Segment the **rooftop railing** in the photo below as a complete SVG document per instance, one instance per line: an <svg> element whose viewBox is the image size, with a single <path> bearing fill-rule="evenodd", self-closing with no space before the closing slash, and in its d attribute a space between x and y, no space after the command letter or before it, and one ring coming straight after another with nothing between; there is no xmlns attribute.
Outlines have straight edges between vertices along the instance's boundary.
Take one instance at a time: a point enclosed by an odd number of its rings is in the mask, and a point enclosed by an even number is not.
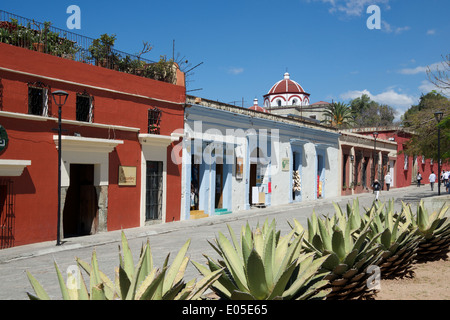
<svg viewBox="0 0 450 320"><path fill-rule="evenodd" d="M0 10L0 42L76 61L99 66L110 69L162 81L173 83L176 81L176 66L171 60L167 60L163 55L158 62L142 58L139 54L131 54L114 49L115 35L101 35L98 39L94 39L61 29L52 26L50 22L40 22Z"/></svg>

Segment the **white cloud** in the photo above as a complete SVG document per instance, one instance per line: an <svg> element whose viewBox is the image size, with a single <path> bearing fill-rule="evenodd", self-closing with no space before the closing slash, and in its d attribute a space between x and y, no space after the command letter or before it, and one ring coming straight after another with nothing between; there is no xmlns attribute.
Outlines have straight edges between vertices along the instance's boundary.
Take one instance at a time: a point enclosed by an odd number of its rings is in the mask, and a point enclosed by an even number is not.
<svg viewBox="0 0 450 320"><path fill-rule="evenodd" d="M426 34L429 35L433 35L437 32L435 31L437 30L432 29L428 30Z"/></svg>
<svg viewBox="0 0 450 320"><path fill-rule="evenodd" d="M368 6L373 5L384 4L387 9L391 8L388 6L389 0L313 0L318 1L329 4L331 6L329 10L330 13L338 12L343 13L348 16L360 16L364 13L365 14Z"/></svg>
<svg viewBox="0 0 450 320"><path fill-rule="evenodd" d="M434 90L437 92L441 93L446 96L449 97L450 97L450 89L444 90L440 88L439 88L429 81L427 80L423 80L420 85L419 88L422 94L426 94Z"/></svg>
<svg viewBox="0 0 450 320"><path fill-rule="evenodd" d="M396 27L394 32L397 34L399 34L405 31L411 30L410 29L410 27L408 26L404 26L406 27Z"/></svg>
<svg viewBox="0 0 450 320"><path fill-rule="evenodd" d="M417 99L414 97L396 92L392 89L388 89L381 93L377 94L373 94L366 89L362 90L363 91L357 90L349 91L344 93L340 95L340 98L344 100L351 100L360 97L364 94L369 95L370 99L380 104L385 104L390 106L394 108L398 112L398 116L403 114L413 104L417 103Z"/></svg>
<svg viewBox="0 0 450 320"><path fill-rule="evenodd" d="M244 69L242 68L234 67L232 67L228 69L228 73L230 74L237 75L243 73Z"/></svg>
<svg viewBox="0 0 450 320"><path fill-rule="evenodd" d="M391 26L387 21L383 20L381 22L382 27L381 28L382 31L386 33L390 33L394 32L396 34L401 34L402 32L410 30L410 28L409 26L399 27Z"/></svg>
<svg viewBox="0 0 450 320"><path fill-rule="evenodd" d="M428 71L428 66L417 66L418 67L412 68L405 68L398 71L399 73L407 75L413 75L421 73L426 73L427 69ZM435 69L436 69L436 67L440 65L439 61L438 63L434 63L430 65L429 66L432 70Z"/></svg>

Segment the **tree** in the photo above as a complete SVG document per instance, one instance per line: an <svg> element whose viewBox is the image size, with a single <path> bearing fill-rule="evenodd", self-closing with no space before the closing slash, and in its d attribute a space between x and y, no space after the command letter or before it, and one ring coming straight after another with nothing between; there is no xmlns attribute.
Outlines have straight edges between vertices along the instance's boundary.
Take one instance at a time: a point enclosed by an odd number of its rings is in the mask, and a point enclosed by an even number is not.
<svg viewBox="0 0 450 320"><path fill-rule="evenodd" d="M439 111L443 112L444 117L440 124L441 137L440 141L441 157L442 162L448 162L450 159L450 100L438 93L433 91L421 97L418 105L413 106L405 112L403 119L403 126L413 131L413 137L406 143L405 153L412 156L417 155L422 155L435 161L438 161L438 125L434 116L435 112Z"/></svg>
<svg viewBox="0 0 450 320"><path fill-rule="evenodd" d="M442 56L442 60L443 60L440 65L436 66L436 70L433 71L428 65L427 70L427 74L430 82L434 84L437 87L444 90L445 91L450 89L450 81L449 77L450 67L450 54L445 55L447 56Z"/></svg>
<svg viewBox="0 0 450 320"><path fill-rule="evenodd" d="M393 108L387 105L381 105L376 102L371 100L369 96L365 94L361 95L363 96L351 100L350 105L353 115L354 119L354 123L356 127L370 127L387 126L392 125L395 118L396 112Z"/></svg>
<svg viewBox="0 0 450 320"><path fill-rule="evenodd" d="M410 119L412 115L425 109L430 109L428 108L436 109L442 104L444 104L449 100L441 94L434 90L424 95L422 95L420 99L418 104L412 106L406 111L402 117L402 124L405 128L411 126Z"/></svg>
<svg viewBox="0 0 450 320"><path fill-rule="evenodd" d="M339 102L334 102L328 106L324 112L325 120L320 121L323 123L326 123L334 127L339 128L344 128L350 126L353 122L353 118L352 113L350 108L347 104Z"/></svg>

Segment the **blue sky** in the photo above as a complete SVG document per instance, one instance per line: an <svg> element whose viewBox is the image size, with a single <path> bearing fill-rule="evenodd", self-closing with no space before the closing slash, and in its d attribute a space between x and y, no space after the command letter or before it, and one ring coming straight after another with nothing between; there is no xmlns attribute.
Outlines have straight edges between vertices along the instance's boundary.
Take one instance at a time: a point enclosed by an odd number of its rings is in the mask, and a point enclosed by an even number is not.
<svg viewBox="0 0 450 320"><path fill-rule="evenodd" d="M173 40L175 40L175 55L188 58L191 68L201 63L188 77L187 88L190 94L228 103L236 101L237 105L252 106L254 98L258 98L261 106L263 97L275 82L281 79L286 71L310 94L311 103L322 100L347 102L363 93L369 94L375 101L390 105L399 111L398 117L412 104L416 104L421 94L433 90L425 71L427 66L433 66L442 61L442 56L450 53L450 1L446 0L270 0L232 0L224 1L202 0L168 1L72 1L3 1L0 9L40 21L51 21L54 26L65 29L68 16L66 10L69 5L78 5L81 10L81 29L72 31L95 39L103 33L117 34L116 49L131 53L140 52L143 40L152 43L153 50L143 57L157 61L162 54L172 58ZM366 12L369 5L378 5L381 13L381 29L368 29L366 23L371 14Z"/></svg>

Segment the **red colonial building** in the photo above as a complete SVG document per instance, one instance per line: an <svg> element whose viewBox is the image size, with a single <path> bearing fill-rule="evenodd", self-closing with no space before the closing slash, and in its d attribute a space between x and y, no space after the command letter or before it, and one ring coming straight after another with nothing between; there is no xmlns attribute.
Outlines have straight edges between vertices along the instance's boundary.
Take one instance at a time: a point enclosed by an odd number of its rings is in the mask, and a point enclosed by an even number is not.
<svg viewBox="0 0 450 320"><path fill-rule="evenodd" d="M429 184L429 176L433 170L437 177L438 171L438 164L431 159L427 159L421 155L411 156L406 155L403 151L406 147L407 142L411 139L413 133L404 128L396 127L385 127L381 128L369 128L353 129L352 131L361 135L372 136L374 132L378 132L378 139L391 141L397 143L397 154L395 164L395 170L393 187L406 187L411 185L417 183L417 174L420 173L422 177L421 184ZM444 162L441 166L441 170L450 170L450 165Z"/></svg>
<svg viewBox="0 0 450 320"><path fill-rule="evenodd" d="M57 239L57 227L59 214L61 238L142 226L147 224L180 220L181 166L171 161L172 152L179 142L183 126L185 95L184 74L177 69L174 83L169 83L57 56L0 42L0 202L1 248ZM58 213L58 107L51 96L57 90L68 92L68 99L62 107L62 126L61 209Z"/></svg>

